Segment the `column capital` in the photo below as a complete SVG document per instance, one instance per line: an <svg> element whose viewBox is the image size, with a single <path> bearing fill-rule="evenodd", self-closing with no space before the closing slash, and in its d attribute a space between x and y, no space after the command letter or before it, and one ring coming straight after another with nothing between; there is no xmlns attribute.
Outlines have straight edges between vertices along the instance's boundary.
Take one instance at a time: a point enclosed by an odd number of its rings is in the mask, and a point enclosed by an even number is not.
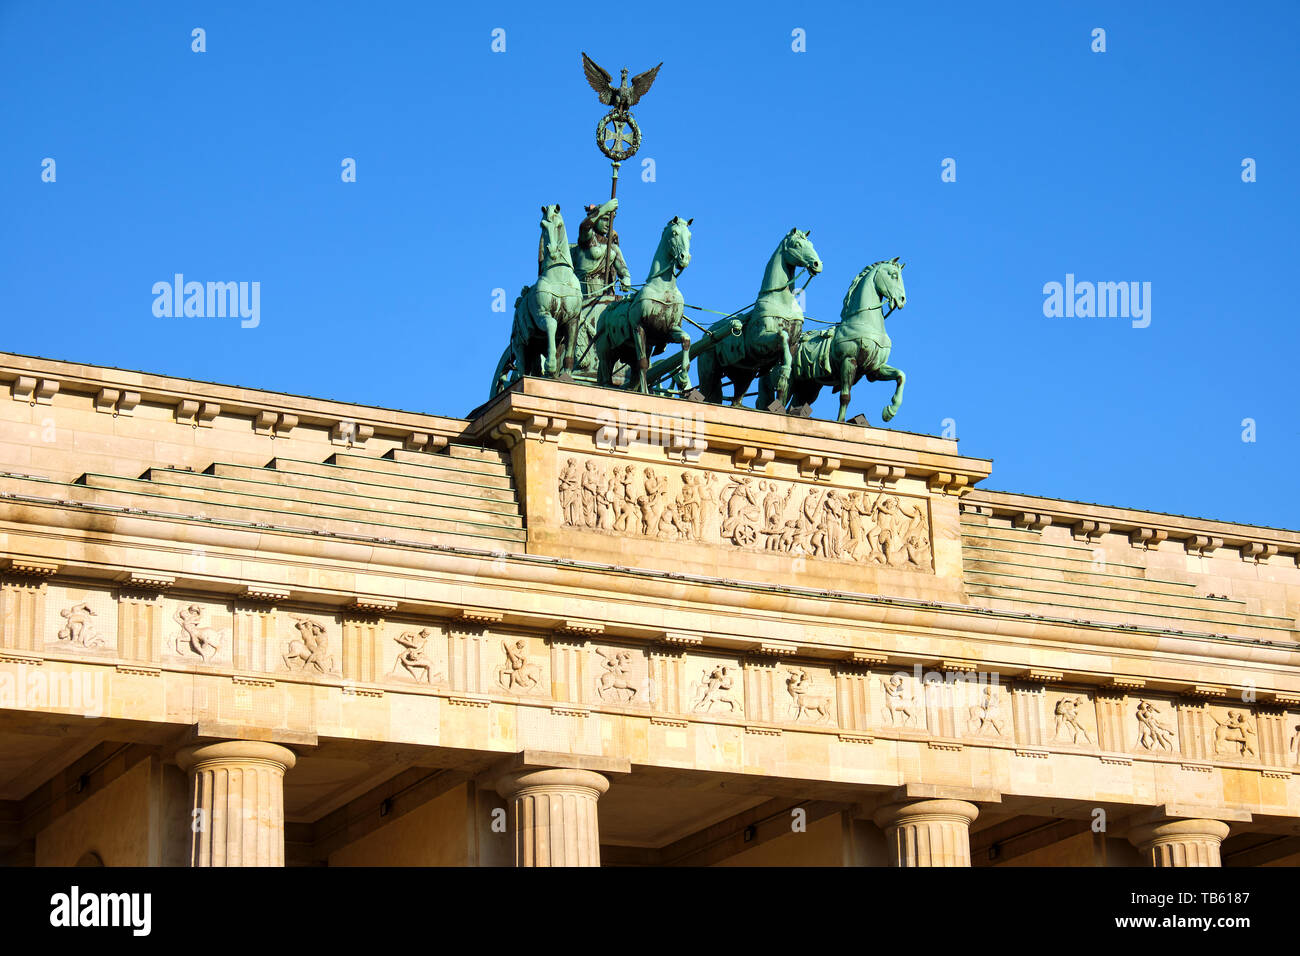
<svg viewBox="0 0 1300 956"><path fill-rule="evenodd" d="M267 765L284 772L295 767L296 757L293 751L283 746L262 741L230 740L189 746L176 753L176 761L184 771L189 771L221 764L237 764L241 765L258 764Z"/></svg>
<svg viewBox="0 0 1300 956"><path fill-rule="evenodd" d="M895 827L908 824L939 822L959 824L967 827L978 817L979 807L966 801L951 799L923 799L902 803L893 803L878 808L873 815L874 822L881 827Z"/></svg>
<svg viewBox="0 0 1300 956"><path fill-rule="evenodd" d="M887 804L878 808L873 816L874 822L886 832L886 844L892 855L890 864L899 867L970 867L969 827L979 814L978 806L963 800L939 798Z"/></svg>
<svg viewBox="0 0 1300 956"><path fill-rule="evenodd" d="M510 799L525 791L550 790L573 791L586 791L595 799L609 790L609 780L601 774L589 770L553 768L549 769L523 769L504 774L496 781L496 790L504 799Z"/></svg>
<svg viewBox="0 0 1300 956"><path fill-rule="evenodd" d="M1157 867L1180 867L1193 866L1216 867L1221 866L1220 845L1231 829L1228 824L1218 819L1172 819L1139 825L1129 830L1127 838L1147 860L1149 865Z"/></svg>

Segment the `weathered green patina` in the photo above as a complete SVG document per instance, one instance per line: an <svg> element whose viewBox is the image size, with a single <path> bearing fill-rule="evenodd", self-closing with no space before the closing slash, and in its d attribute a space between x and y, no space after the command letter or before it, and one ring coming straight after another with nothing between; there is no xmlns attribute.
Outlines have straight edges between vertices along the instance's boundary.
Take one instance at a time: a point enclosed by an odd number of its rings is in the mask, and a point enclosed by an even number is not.
<svg viewBox="0 0 1300 956"><path fill-rule="evenodd" d="M582 296L578 280L574 270L564 222L557 204L542 207L541 232L537 283L525 286L515 304L510 346L500 361L493 380L493 395L524 374L558 377L574 368L575 332ZM562 348L563 360L558 359Z"/></svg>
<svg viewBox="0 0 1300 956"><path fill-rule="evenodd" d="M738 405L756 375L759 379L757 408L769 408L775 401L780 408L786 404L792 360L792 343L797 342L803 328L803 313L795 294L795 277L798 269L807 268L810 278L822 271L822 262L809 238L809 232L793 228L782 239L766 265L758 296L752 308L741 316L743 327L741 336L727 335L729 319L724 319L710 328L720 336L717 347L701 355L697 363L701 391L708 402L723 402L722 379L730 378L735 390L731 404Z"/></svg>
<svg viewBox="0 0 1300 956"><path fill-rule="evenodd" d="M664 226L645 284L631 299L620 300L603 311L598 322L596 347L599 357L598 384L612 385L615 367L621 361L631 366L626 385L643 393L648 392L647 372L651 355L660 353L668 343L679 343L682 349L680 364L673 377L677 389L689 389L690 337L682 327L684 301L677 287L677 277L690 263L690 225L694 219L683 220L676 216Z"/></svg>
<svg viewBox="0 0 1300 956"><path fill-rule="evenodd" d="M901 272L905 265L895 258L874 263L860 272L848 289L841 310L841 320L835 327L803 335L796 346L792 368L790 406L811 405L824 385L830 385L841 394L838 421L845 421L852 386L864 377L871 381L891 380L897 383L891 402L882 411L883 421L891 421L901 406L905 376L902 371L887 364L893 344L885 329L884 303L888 303L890 312L905 305L906 294Z"/></svg>

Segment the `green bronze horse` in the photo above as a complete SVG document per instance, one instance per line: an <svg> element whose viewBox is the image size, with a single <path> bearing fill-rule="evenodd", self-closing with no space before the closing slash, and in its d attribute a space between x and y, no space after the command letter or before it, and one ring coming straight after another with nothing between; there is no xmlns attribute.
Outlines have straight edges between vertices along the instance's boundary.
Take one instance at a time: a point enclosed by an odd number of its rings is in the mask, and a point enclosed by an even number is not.
<svg viewBox="0 0 1300 956"><path fill-rule="evenodd" d="M684 301L676 283L677 277L690 263L690 225L694 219L683 220L675 216L664 228L645 284L632 298L620 300L606 309L598 319L595 345L598 355L597 383L612 386L615 366L624 361L630 366L625 386L648 394L647 372L650 355L659 354L668 343L679 343L682 348L681 366L673 374L675 385L683 391L689 388L690 337L682 328Z"/></svg>
<svg viewBox="0 0 1300 956"><path fill-rule="evenodd" d="M573 267L564 221L558 204L542 206L541 235L539 246L539 278L533 286L525 286L515 303L510 345L502 356L494 375L491 392L493 396L524 375L540 375L554 378L572 370L574 364L575 334L582 297L581 289ZM563 363L558 355L562 347Z"/></svg>
<svg viewBox="0 0 1300 956"><path fill-rule="evenodd" d="M720 337L717 348L698 356L697 365L701 391L708 402L722 403L722 381L724 376L732 380L735 390L731 404L738 405L756 375L760 376L757 407L765 410L775 401L785 405L792 362L792 348L802 334L803 314L794 292L795 273L799 267L807 268L811 278L822 270L822 263L808 237L810 232L793 229L782 239L766 266L759 294L753 307L742 316L743 330L740 336L724 335L730 316L711 327Z"/></svg>
<svg viewBox="0 0 1300 956"><path fill-rule="evenodd" d="M902 402L906 374L887 364L893 344L885 329L884 303L888 301L890 312L905 305L906 295L901 273L905 265L897 257L871 264L857 275L846 293L841 311L841 322L834 327L803 336L796 347L792 370L790 405L812 404L825 384L840 392L839 422L845 421L852 386L864 377L869 381L891 380L897 383L891 402L882 411L883 421L889 421L897 414Z"/></svg>

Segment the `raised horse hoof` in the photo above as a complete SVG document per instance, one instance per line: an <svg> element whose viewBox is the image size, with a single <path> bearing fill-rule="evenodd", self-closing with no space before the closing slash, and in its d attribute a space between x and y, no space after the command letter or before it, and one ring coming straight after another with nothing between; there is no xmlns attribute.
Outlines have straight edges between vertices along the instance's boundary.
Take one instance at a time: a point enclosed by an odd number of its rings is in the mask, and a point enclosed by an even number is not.
<svg viewBox="0 0 1300 956"><path fill-rule="evenodd" d="M888 407L885 407L882 411L882 420L886 422L892 420L896 413Z"/></svg>

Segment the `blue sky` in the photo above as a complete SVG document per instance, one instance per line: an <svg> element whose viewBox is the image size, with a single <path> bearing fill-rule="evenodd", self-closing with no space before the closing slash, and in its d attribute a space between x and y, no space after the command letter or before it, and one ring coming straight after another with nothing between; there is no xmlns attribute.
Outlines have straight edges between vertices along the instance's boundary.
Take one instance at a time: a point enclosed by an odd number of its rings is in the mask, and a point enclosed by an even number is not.
<svg viewBox="0 0 1300 956"><path fill-rule="evenodd" d="M598 4L0 2L0 310L4 350L458 416L479 404L508 333L508 316L491 310L493 288L515 293L534 273L540 204L559 202L567 213L608 196L609 167L592 140L603 109L582 79L580 49L611 70L665 65L637 113L645 143L620 180L619 232L635 281L642 281L664 222L693 215L692 264L679 281L688 302L728 311L752 301L768 255L789 227L809 228L827 269L808 287L808 315L834 319L847 284L866 263L899 254L907 261L908 306L889 320L894 363L910 376L896 428L938 434L951 418L965 453L995 460L991 488L1297 528L1296 311L1298 5L1260 2L1234 11L1212 3ZM179 272L191 280L261 282L261 325L247 330L233 319L155 318L151 286ZM1045 318L1043 286L1069 274L1086 281L1151 282L1151 325L1138 329L1126 318ZM877 423L891 386L860 383L850 408ZM357 160L357 183L341 182L342 158ZM205 29L207 52L191 52L192 28ZM957 182L941 182L943 159L956 159ZM41 182L43 158L56 160L56 182ZM1241 181L1245 157L1257 161L1257 182ZM826 391L816 413L833 417L837 400ZM506 52L491 51L493 28L506 30ZM641 181L641 159L655 160L655 181ZM794 29L806 31L806 53L791 50ZM1106 30L1106 52L1091 51L1097 27ZM1255 421L1255 442L1242 441L1243 418Z"/></svg>

